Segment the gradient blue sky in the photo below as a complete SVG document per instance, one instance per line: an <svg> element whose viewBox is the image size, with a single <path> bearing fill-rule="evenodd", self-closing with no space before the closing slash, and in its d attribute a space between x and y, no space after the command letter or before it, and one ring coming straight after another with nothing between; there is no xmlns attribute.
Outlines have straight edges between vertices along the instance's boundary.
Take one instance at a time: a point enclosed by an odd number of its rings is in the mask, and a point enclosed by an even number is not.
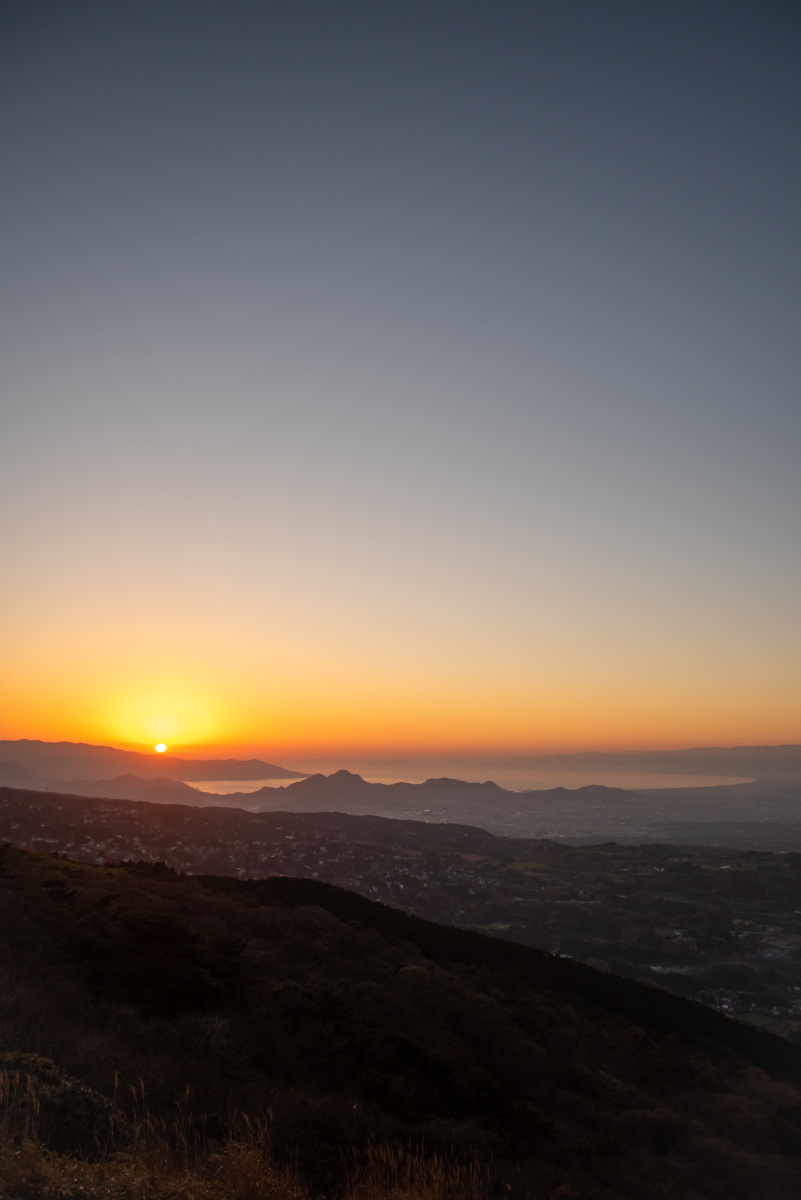
<svg viewBox="0 0 801 1200"><path fill-rule="evenodd" d="M546 749L799 740L799 444L800 8L784 3L141 3L7 3L0 14L2 269L0 273L0 347L2 555L0 662L6 681L0 735L285 749Z"/></svg>

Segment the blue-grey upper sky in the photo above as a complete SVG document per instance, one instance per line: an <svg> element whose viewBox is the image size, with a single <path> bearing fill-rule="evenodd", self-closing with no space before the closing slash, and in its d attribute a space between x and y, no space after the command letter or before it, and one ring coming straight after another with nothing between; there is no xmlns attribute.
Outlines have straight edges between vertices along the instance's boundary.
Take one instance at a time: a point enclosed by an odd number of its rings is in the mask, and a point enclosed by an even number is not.
<svg viewBox="0 0 801 1200"><path fill-rule="evenodd" d="M5 737L78 733L133 741L151 736L147 707L202 709L206 717L174 717L179 736L252 745L534 747L798 740L799 436L800 11L796 3L411 3L116 2L7 3L0 14L0 206L4 233L0 277L4 611L0 650L13 686ZM85 719L69 709L76 672L82 673Z"/></svg>

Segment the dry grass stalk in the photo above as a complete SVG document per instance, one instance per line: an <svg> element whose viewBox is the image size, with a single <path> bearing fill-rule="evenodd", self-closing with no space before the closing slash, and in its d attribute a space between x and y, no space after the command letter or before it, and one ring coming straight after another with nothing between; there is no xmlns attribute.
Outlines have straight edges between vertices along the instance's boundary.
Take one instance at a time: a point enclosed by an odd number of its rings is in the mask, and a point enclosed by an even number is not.
<svg viewBox="0 0 801 1200"><path fill-rule="evenodd" d="M402 1150L377 1145L349 1163L347 1172L349 1180L347 1200L451 1200L482 1200L487 1190L479 1164L475 1160L465 1164L445 1162L435 1154L429 1155L411 1147Z"/></svg>
<svg viewBox="0 0 801 1200"><path fill-rule="evenodd" d="M137 1113L123 1133L113 1128L104 1143L98 1142L92 1158L53 1153L44 1147L38 1138L39 1104L30 1077L0 1074L0 1192L21 1199L45 1197L49 1200L197 1200L312 1200L293 1170L277 1165L271 1153L269 1117L252 1121L244 1114L233 1114L228 1135L223 1141L212 1141L194 1121L186 1103L180 1106L172 1123L154 1119L144 1108L144 1090L135 1094ZM372 1147L365 1154L352 1157L346 1164L345 1200L482 1200L485 1191L478 1164L450 1164L417 1151Z"/></svg>
<svg viewBox="0 0 801 1200"><path fill-rule="evenodd" d="M0 1191L15 1197L46 1197L51 1200L178 1200L309 1200L307 1192L291 1171L278 1166L271 1156L268 1125L266 1121L252 1122L241 1114L233 1114L229 1136L219 1143L208 1139L183 1104L171 1123L155 1120L144 1109L144 1093L136 1096L139 1111L122 1135L113 1129L104 1143L99 1142L91 1159L47 1151L38 1138L39 1105L30 1078L4 1074L0 1076Z"/></svg>

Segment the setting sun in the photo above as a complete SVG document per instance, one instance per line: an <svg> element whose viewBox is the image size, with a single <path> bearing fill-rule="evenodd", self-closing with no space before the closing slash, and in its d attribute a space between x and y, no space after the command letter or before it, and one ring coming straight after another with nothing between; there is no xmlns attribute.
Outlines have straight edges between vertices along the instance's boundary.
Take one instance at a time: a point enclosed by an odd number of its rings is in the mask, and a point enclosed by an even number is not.
<svg viewBox="0 0 801 1200"><path fill-rule="evenodd" d="M164 753L167 748L166 744L162 743L158 743L155 748L158 753Z"/></svg>

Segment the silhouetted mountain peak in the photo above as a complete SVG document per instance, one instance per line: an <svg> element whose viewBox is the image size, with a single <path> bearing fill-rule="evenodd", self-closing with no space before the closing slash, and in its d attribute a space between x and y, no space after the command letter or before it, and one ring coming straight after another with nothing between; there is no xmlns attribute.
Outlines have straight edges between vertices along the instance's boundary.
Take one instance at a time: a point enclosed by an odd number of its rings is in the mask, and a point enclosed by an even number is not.
<svg viewBox="0 0 801 1200"><path fill-rule="evenodd" d="M329 776L318 773L289 785L283 789L288 795L297 796L321 795L332 796L339 795L346 792L350 794L355 790L368 789L376 785L368 784L362 777L346 770L342 769Z"/></svg>
<svg viewBox="0 0 801 1200"><path fill-rule="evenodd" d="M435 788L439 791L474 789L490 789L497 792L505 791L499 785L491 781L479 783L475 782L469 782L449 777L429 778L420 786L429 789Z"/></svg>
<svg viewBox="0 0 801 1200"><path fill-rule="evenodd" d="M561 785L550 789L536 790L526 790L522 794L533 797L550 798L558 797L566 800L577 797L583 800L595 800L600 802L621 801L629 801L633 799L645 799L640 792L597 784L589 784L576 789L567 788Z"/></svg>
<svg viewBox="0 0 801 1200"><path fill-rule="evenodd" d="M629 800L635 798L640 799L644 798L641 793L631 790L612 787L596 784L589 784L575 790L582 797L589 799L602 799L600 800L621 799Z"/></svg>

